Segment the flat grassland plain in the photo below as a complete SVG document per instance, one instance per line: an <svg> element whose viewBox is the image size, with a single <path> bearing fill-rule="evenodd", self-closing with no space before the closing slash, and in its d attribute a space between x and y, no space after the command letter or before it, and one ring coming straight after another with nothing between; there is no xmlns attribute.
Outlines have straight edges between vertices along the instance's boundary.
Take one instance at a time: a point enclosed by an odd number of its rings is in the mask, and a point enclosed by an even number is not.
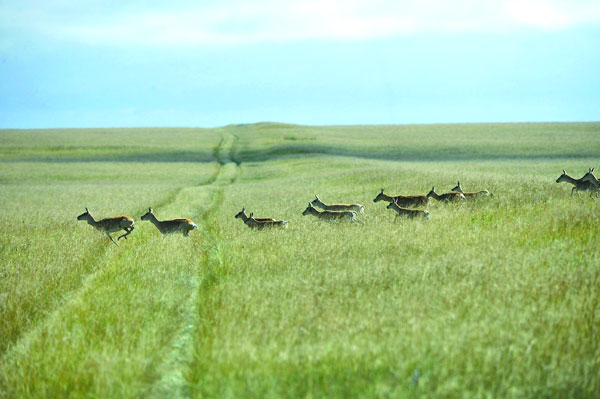
<svg viewBox="0 0 600 399"><path fill-rule="evenodd" d="M600 199L570 197L571 185L554 183L564 169L578 179L591 167L600 168L600 123L313 127L266 123L210 129L116 129L0 131L0 398L466 398L598 398L600 391ZM430 220L396 219L384 202L372 203L382 186L390 194L426 194L434 185L439 193L448 191L459 179L465 190L489 189L495 197L462 204L429 203ZM360 224L323 222L300 214L317 193L325 203L358 202L366 207ZM96 218L125 214L136 219L134 232L117 246L77 217L87 206ZM138 219L151 205L159 219L189 217L199 225L189 236L162 236L152 224ZM289 229L253 231L233 216L244 207L257 216L271 216L289 221Z"/></svg>

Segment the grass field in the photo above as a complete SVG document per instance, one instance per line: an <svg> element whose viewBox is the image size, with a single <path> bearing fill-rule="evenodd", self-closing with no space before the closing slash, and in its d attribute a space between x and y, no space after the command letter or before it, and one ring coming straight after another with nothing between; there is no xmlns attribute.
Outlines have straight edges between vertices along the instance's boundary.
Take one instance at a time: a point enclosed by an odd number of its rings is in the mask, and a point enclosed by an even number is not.
<svg viewBox="0 0 600 399"><path fill-rule="evenodd" d="M600 392L600 202L583 193L580 198L570 198L571 186L554 183L563 169L578 179L591 167L600 167L600 123L312 127L264 123L211 129L145 129L0 131L0 398L572 398L599 398ZM439 193L448 191L459 179L465 190L489 189L495 197L459 204L429 203L430 220L397 220L385 204L372 201L383 186L391 194L426 194L434 185ZM366 206L360 224L330 223L300 214L317 193L324 202L358 202ZM77 217L87 206L96 218L126 214L136 219L136 230L118 247ZM200 226L189 237L161 235L152 224L138 219L151 205L159 219L190 217ZM257 216L273 216L290 222L287 230L252 231L232 217L244 206Z"/></svg>

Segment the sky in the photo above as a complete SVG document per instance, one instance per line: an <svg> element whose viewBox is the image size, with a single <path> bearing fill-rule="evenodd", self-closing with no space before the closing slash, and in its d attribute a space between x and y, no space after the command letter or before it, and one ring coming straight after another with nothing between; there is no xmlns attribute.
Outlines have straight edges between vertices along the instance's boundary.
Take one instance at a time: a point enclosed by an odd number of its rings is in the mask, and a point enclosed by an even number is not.
<svg viewBox="0 0 600 399"><path fill-rule="evenodd" d="M0 128L142 127L155 126L215 127L229 124L268 121L317 125L457 123L543 121L600 121L600 1L580 0L414 0L256 0L188 1L0 0Z"/></svg>

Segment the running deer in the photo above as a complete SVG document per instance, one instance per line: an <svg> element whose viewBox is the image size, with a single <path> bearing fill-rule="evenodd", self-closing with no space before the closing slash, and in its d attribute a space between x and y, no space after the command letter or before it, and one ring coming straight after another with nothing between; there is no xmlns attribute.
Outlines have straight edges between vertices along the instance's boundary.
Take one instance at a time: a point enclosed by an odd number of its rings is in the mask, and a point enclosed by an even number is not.
<svg viewBox="0 0 600 399"><path fill-rule="evenodd" d="M118 244L109 233L125 230L126 233L118 237L118 239L125 238L134 230L134 219L128 216L118 216L105 218L97 222L90 213L86 206L86 212L78 216L76 220L84 220L99 231L105 233L110 238L112 242L118 246Z"/></svg>
<svg viewBox="0 0 600 399"><path fill-rule="evenodd" d="M597 186L590 180L584 180L589 174L593 174L593 168L590 168L587 174L583 177L579 179L576 179L568 175L565 170L561 171L563 172L556 181L557 184L562 182L569 183L573 185L571 192L571 197L573 197L573 193L577 191L577 195L579 198L579 191L590 191L590 196L592 199L593 192L598 190Z"/></svg>
<svg viewBox="0 0 600 399"><path fill-rule="evenodd" d="M245 219L244 222L249 228L253 228L259 229L277 227L287 228L288 224L288 221L270 220L259 220L253 217L253 213L251 213L250 216Z"/></svg>
<svg viewBox="0 0 600 399"><path fill-rule="evenodd" d="M184 236L188 236L190 231L197 228L197 226L192 220L185 218L169 220L159 221L154 214L152 208L149 208L148 212L141 216L141 220L147 220L154 224L161 233L164 234L182 233Z"/></svg>
<svg viewBox="0 0 600 399"><path fill-rule="evenodd" d="M317 206L326 211L354 211L358 213L364 213L364 206L359 204L334 204L328 205L324 203L319 199L317 195L315 195L315 199L310 203L314 206Z"/></svg>
<svg viewBox="0 0 600 399"><path fill-rule="evenodd" d="M353 222L357 222L356 217L356 211L329 211L325 210L320 212L311 205L310 201L307 208L303 211L302 215L305 216L310 214L315 216L320 219L331 220L338 220L342 219L345 220L349 220Z"/></svg>
<svg viewBox="0 0 600 399"><path fill-rule="evenodd" d="M392 203L393 202L397 202L399 206L403 207L414 206L426 206L429 201L429 197L422 195L418 195L404 196L400 195L396 196L391 196L384 194L384 189L382 188L380 193L379 193L372 202L385 201Z"/></svg>
<svg viewBox="0 0 600 399"><path fill-rule="evenodd" d="M600 193L600 180L596 178L596 177L593 172L595 168L589 168L589 171L580 179L583 181L592 185L593 188L591 190L590 196L593 200L593 196L592 196L595 191L596 195L597 199Z"/></svg>
<svg viewBox="0 0 600 399"><path fill-rule="evenodd" d="M396 212L396 217L403 216L410 218L415 218L419 217L428 218L430 213L426 210L414 209L409 209L401 207L395 202L390 202L385 208L393 210Z"/></svg>
<svg viewBox="0 0 600 399"><path fill-rule="evenodd" d="M460 181L458 181L456 186L450 190L453 192L457 192L462 193L465 197L465 199L469 199L488 196L494 196L487 190L483 190L475 192L464 192L461 186L461 185Z"/></svg>
<svg viewBox="0 0 600 399"><path fill-rule="evenodd" d="M245 212L246 208L244 206L243 208L240 212L235 215L235 218L241 218L245 224L248 219L248 217ZM254 219L259 222L276 222L276 219L272 218L257 218L255 217Z"/></svg>
<svg viewBox="0 0 600 399"><path fill-rule="evenodd" d="M430 197L432 197L439 201L446 202L450 202L461 201L465 199L465 195L463 193L457 192L451 192L438 195L435 191L435 187L432 187L431 191L425 196Z"/></svg>

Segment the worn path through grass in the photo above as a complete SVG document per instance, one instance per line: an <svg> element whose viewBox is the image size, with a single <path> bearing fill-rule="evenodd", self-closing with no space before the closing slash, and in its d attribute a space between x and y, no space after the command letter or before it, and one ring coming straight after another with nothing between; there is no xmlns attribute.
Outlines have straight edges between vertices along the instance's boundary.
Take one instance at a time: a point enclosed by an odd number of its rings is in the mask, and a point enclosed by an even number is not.
<svg viewBox="0 0 600 399"><path fill-rule="evenodd" d="M224 133L213 152L217 167L211 177L198 185L177 188L160 201L151 204L158 214L183 214L197 221L199 228L189 239L161 236L151 225L138 220L135 233L119 247L108 245L102 240L89 250L90 256L81 260L95 267L87 277L82 274L83 284L69 293L64 293L60 305L17 340L0 363L0 397L62 396L72 392L93 392L100 397L136 397L141 390L156 397L188 397L183 377L190 354L190 336L198 326L198 300L211 257L206 254L214 252L216 231L211 216L222 200L222 186L233 183L240 168L230 161L234 137ZM68 339L51 355L42 348L53 348L56 341ZM154 257L154 261L142 263L149 256ZM146 209L140 208L132 214L141 214ZM114 384L117 378L124 384ZM139 364L129 367L137 359ZM22 362L27 357L31 362ZM145 386L138 385L144 380Z"/></svg>
<svg viewBox="0 0 600 399"><path fill-rule="evenodd" d="M171 352L159 367L159 373L163 376L152 386L149 398L186 398L191 397L191 389L188 379L193 362L194 348L194 340L198 331L202 331L203 325L212 323L209 313L203 308L211 294L214 286L218 283L219 267L222 266L223 256L220 233L214 221L215 213L224 200L223 187L235 183L240 173L240 166L233 161L234 157L235 143L238 137L226 132L222 132L222 137L215 151L215 155L219 166L218 171L210 181L200 186L186 189L191 196L198 196L200 192L204 192L206 199L206 205L199 220L199 225L205 245L205 250L201 253L199 273L185 306L184 320L183 324L173 340Z"/></svg>

